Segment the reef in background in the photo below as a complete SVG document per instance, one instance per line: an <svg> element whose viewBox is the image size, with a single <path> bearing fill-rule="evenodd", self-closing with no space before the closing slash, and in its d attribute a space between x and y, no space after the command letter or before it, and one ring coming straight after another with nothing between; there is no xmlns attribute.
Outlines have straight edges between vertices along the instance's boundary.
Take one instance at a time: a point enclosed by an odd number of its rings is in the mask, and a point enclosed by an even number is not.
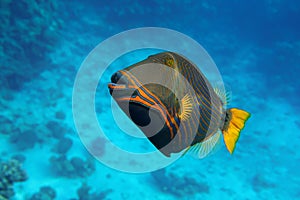
<svg viewBox="0 0 300 200"><path fill-rule="evenodd" d="M79 200L90 200L101 199L105 199L108 194L112 192L112 189L110 189L103 191L96 193L98 192L91 192L92 188L88 185L86 183L82 183L82 185L79 189L78 187L77 193Z"/></svg>
<svg viewBox="0 0 300 200"><path fill-rule="evenodd" d="M22 182L27 180L27 175L25 171L21 168L21 166L20 162L14 159L12 159L6 162L1 162L0 165L0 199L9 199L14 196L15 193L13 187L15 182Z"/></svg>
<svg viewBox="0 0 300 200"><path fill-rule="evenodd" d="M151 176L152 176L154 180L154 184L161 192L165 193L169 193L173 195L177 198L181 198L189 196L191 197L195 195L196 194L208 194L209 192L209 187L206 183L197 181L193 178L192 178L185 176L181 177L174 173L169 172L165 169L164 168L153 172L151 172Z"/></svg>
<svg viewBox="0 0 300 200"><path fill-rule="evenodd" d="M44 186L40 188L39 192L36 193L32 195L32 197L28 200L51 200L55 199L56 195L56 194L55 190L51 187L47 186Z"/></svg>
<svg viewBox="0 0 300 200"><path fill-rule="evenodd" d="M1 33L0 31L1 43L0 51L1 59L0 67L1 65L0 83L2 86L13 91L20 90L25 82L34 78L47 68L44 66L48 66L51 61L48 54L55 50L55 46L59 40L58 32L63 23L58 16L60 12L56 12L58 6L57 2L48 1L47 3L35 0L21 1L13 0L1 1L1 8L0 12L1 18L0 22Z"/></svg>
<svg viewBox="0 0 300 200"><path fill-rule="evenodd" d="M86 161L79 157L73 157L70 159L67 158L65 154L60 156L52 156L50 159L51 167L57 175L66 177L70 178L87 177L94 173L95 169L95 165L93 160L88 158Z"/></svg>

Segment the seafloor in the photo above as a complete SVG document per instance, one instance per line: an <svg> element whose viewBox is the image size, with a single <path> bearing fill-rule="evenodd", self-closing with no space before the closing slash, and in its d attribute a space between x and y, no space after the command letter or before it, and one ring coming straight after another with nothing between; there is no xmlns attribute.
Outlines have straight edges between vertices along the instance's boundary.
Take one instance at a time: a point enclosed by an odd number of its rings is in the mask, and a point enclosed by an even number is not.
<svg viewBox="0 0 300 200"><path fill-rule="evenodd" d="M300 45L299 30L300 18L300 1L267 0L261 1L139 1L77 1L1 0L1 37L0 110L0 199L29 199L33 200L56 199L206 199L300 199L300 133L299 103ZM174 29L192 37L204 47L215 61L226 83L232 91L231 106L243 108L252 114L239 140L234 155L229 155L224 146L214 155L200 160L187 156L183 157L164 169L149 173L133 174L118 171L101 164L88 153L79 138L74 125L72 113L72 92L76 73L84 59L93 48L105 39L122 31L145 26L154 26ZM111 117L111 106L97 108L97 112L104 120L106 131L117 135L114 141L123 148L136 145L117 133L116 122ZM103 140L99 140L99 154L111 155ZM107 88L98 88L98 94L110 100ZM146 57L131 57L128 63L134 63ZM123 64L119 61L112 71L124 68ZM146 149L152 143L145 142Z"/></svg>

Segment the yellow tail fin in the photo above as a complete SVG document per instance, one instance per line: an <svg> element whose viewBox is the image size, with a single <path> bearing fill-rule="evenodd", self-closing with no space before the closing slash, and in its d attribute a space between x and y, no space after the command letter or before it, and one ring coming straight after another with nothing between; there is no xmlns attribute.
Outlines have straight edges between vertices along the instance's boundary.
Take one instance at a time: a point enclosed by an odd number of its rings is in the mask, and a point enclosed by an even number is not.
<svg viewBox="0 0 300 200"><path fill-rule="evenodd" d="M235 148L236 144L239 138L241 130L244 128L246 122L250 116L250 113L247 112L236 108L232 108L232 109L227 110L225 122L225 124L222 131L224 139L225 144L230 154L232 154Z"/></svg>

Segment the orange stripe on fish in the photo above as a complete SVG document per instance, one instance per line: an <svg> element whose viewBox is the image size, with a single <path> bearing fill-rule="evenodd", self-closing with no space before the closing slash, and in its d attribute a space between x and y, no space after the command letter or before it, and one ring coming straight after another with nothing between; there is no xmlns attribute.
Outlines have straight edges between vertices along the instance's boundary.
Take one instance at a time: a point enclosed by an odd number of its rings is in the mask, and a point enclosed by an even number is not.
<svg viewBox="0 0 300 200"><path fill-rule="evenodd" d="M137 89L142 96L155 104L159 104L158 103L164 108L165 112L158 106L156 107L162 115L170 130L171 138L171 140L174 136L173 128L170 123L175 124L176 132L179 128L177 123L174 119L169 113L167 109L164 104L160 101L160 99L146 88L132 75L127 72L121 70L122 75L126 76L127 78L132 84L137 85L140 87ZM169 122L168 118L172 121L170 122L172 123ZM149 95L150 93L151 97ZM145 93L147 92L148 94ZM165 116L166 115L168 116Z"/></svg>

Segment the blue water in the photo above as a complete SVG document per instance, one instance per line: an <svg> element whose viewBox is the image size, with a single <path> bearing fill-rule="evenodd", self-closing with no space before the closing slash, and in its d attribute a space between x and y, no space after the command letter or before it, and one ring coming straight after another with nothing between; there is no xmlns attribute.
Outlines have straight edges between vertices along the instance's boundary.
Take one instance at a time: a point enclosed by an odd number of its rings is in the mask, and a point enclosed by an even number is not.
<svg viewBox="0 0 300 200"><path fill-rule="evenodd" d="M300 1L269 0L248 2L244 1L144 1L98 1L94 0L82 1L57 1L52 3L35 0L31 1L1 1L1 25L0 122L0 198L11 199L204 199L300 199L300 155L299 151L300 107L299 101L300 87L300 53ZM213 155L201 160L185 156L159 171L137 174L123 172L110 168L99 162L87 151L76 130L72 112L72 94L75 77L82 63L91 50L106 39L120 32L139 27L162 27L172 29L187 35L201 44L213 59L219 70L225 83L229 86L232 93L231 106L248 110L252 115L241 134L233 156L228 153L224 145ZM144 59L152 50L146 50L120 58L111 64L105 72L97 89L95 101L102 103L95 106L97 116L108 138L121 148L134 152L155 150L151 143L138 135L125 135L112 117L111 99L107 89L101 84L109 81L111 73ZM99 156L118 156L107 147L106 142L100 138L94 142L93 148L97 150ZM120 120L124 120L128 130L137 131L127 119L120 114ZM20 166L9 161L17 159ZM85 124L87 130L91 124Z"/></svg>

